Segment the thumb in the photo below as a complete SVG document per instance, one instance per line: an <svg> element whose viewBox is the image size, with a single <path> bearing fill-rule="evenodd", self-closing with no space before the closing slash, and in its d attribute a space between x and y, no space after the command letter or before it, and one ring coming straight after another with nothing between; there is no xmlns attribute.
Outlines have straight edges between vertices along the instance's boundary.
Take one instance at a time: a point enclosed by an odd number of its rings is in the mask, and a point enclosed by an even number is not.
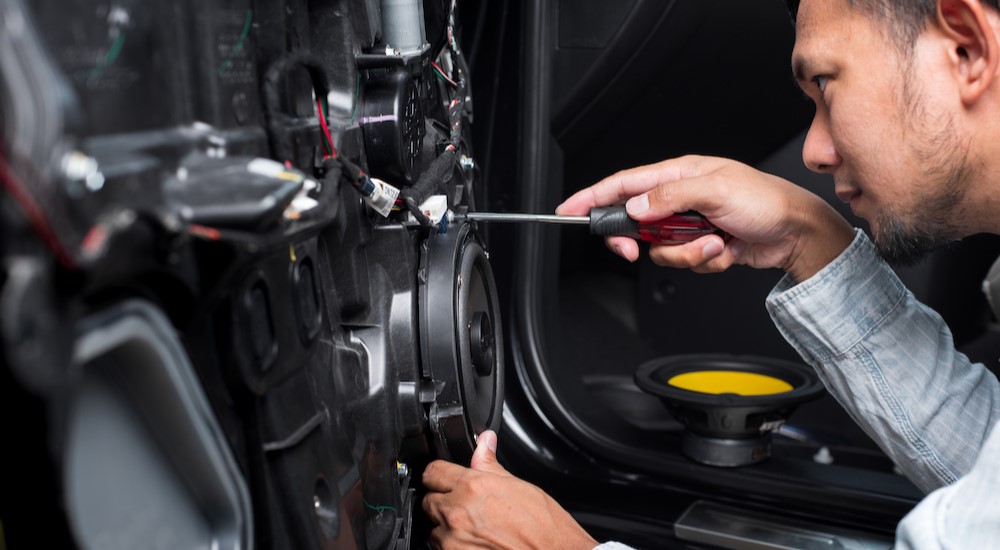
<svg viewBox="0 0 1000 550"><path fill-rule="evenodd" d="M491 430L486 430L479 434L477 438L477 446L472 457L470 467L475 470L501 474L507 474L506 470L498 463L496 456L496 452L498 440L497 434Z"/></svg>

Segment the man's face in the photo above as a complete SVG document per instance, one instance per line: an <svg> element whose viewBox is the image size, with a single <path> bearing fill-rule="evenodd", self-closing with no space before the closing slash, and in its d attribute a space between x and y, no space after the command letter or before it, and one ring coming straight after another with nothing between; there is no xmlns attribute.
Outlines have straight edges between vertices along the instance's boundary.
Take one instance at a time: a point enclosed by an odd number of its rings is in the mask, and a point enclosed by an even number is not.
<svg viewBox="0 0 1000 550"><path fill-rule="evenodd" d="M966 180L970 171L964 142L956 132L951 106L944 102L947 91L938 84L945 68L921 36L907 56L887 31L885 21L848 5L847 0L804 0L797 17L797 39L793 55L793 70L800 85L816 105L816 114L803 149L804 162L812 170L834 174L838 198L850 203L852 211L870 223L876 245L888 260L903 263L917 260L926 252L963 236L959 223Z"/></svg>

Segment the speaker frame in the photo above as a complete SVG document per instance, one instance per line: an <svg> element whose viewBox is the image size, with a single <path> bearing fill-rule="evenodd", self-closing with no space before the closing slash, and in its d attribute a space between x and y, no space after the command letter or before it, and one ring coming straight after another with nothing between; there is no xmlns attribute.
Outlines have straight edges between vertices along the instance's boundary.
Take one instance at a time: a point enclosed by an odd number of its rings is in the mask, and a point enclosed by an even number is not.
<svg viewBox="0 0 1000 550"><path fill-rule="evenodd" d="M665 357L649 361L640 366L634 377L638 388L659 398L673 415L685 428L681 448L684 454L695 461L709 465L731 467L757 463L769 457L771 448L770 431L785 421L800 404L820 397L825 389L817 374L808 366L788 361L758 356L741 356L721 354L691 354ZM761 395L713 394L682 389L671 385L667 382L675 376L686 373L719 370L760 374L775 377L792 385L793 389L786 392Z"/></svg>
<svg viewBox="0 0 1000 550"><path fill-rule="evenodd" d="M811 367L794 362L758 356L718 354L688 354L655 359L642 364L635 374L635 383L643 390L662 399L702 406L738 406L751 407L770 406L774 408L801 403L818 397L824 388L818 376ZM716 370L754 373L778 378L792 385L792 391L770 394L747 396L732 394L713 394L693 391L671 386L668 382L672 377L691 372Z"/></svg>

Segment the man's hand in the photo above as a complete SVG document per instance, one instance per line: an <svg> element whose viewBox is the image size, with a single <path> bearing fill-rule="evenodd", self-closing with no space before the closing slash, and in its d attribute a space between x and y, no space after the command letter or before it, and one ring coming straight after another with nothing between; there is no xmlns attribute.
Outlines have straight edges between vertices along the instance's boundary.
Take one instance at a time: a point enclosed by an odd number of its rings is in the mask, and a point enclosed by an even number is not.
<svg viewBox="0 0 1000 550"><path fill-rule="evenodd" d="M689 268L698 272L720 272L737 263L759 268L780 267L800 282L813 275L838 256L852 242L855 233L847 222L819 197L787 181L734 161L716 158L688 156L619 172L573 195L555 210L559 215L586 215L591 208L625 202L630 216L639 221L654 221L686 210L696 210L733 237L728 243L716 235L708 235L683 245L651 245L650 258L659 265ZM635 261L639 254L638 244L628 237L608 237L607 244L614 252L630 261Z"/></svg>
<svg viewBox="0 0 1000 550"><path fill-rule="evenodd" d="M423 483L429 491L423 501L423 509L437 526L432 530L431 539L436 548L555 549L591 549L598 545L570 515L542 490L509 474L496 460L497 435L490 430L480 434L470 469L440 460L430 463L423 475Z"/></svg>

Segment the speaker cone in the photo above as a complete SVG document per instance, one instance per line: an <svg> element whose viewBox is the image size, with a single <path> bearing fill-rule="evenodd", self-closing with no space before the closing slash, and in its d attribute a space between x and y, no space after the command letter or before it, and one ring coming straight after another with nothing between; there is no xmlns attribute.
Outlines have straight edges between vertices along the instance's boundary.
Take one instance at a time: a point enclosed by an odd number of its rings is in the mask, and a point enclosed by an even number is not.
<svg viewBox="0 0 1000 550"><path fill-rule="evenodd" d="M658 397L685 428L681 443L682 453L696 461L717 466L739 466L760 462L771 455L771 431L781 425L799 404L820 397L823 387L814 371L806 365L764 357L720 355L685 355L657 359L643 364L634 375L638 388Z"/></svg>

